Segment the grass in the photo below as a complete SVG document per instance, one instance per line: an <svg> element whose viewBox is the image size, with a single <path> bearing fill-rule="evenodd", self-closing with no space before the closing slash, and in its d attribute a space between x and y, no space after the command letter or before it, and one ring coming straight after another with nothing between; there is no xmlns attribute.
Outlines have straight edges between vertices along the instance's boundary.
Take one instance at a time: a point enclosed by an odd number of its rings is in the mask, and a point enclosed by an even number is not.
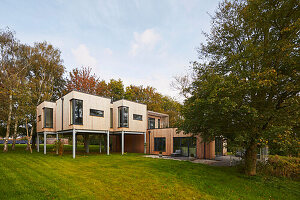
<svg viewBox="0 0 300 200"><path fill-rule="evenodd" d="M256 199L299 199L300 195L299 191L300 187L299 182L287 179L275 178L268 178L259 176L253 177L248 177L238 172L235 168L225 167L214 167L182 161L167 160L146 158L139 154L129 154L122 156L119 154L113 154L109 156L97 154L98 146L91 146L91 154L84 155L82 146L78 147L79 154L76 159L72 159L71 152L71 147L66 147L67 150L65 156L57 156L53 152L46 155L35 152L31 154L25 151L25 145L17 145L16 152L0 153L0 199ZM52 148L48 147L48 153ZM4 145L0 145L2 150ZM41 145L41 151L44 147Z"/></svg>

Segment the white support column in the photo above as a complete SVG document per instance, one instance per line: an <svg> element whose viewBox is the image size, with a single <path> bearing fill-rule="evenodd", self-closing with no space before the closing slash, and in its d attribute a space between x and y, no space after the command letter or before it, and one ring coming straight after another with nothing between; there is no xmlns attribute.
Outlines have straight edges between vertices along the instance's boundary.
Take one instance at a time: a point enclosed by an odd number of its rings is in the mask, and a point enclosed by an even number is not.
<svg viewBox="0 0 300 200"><path fill-rule="evenodd" d="M102 150L101 139L102 139L101 135L98 136L100 137L99 144L99 151L101 154Z"/></svg>
<svg viewBox="0 0 300 200"><path fill-rule="evenodd" d="M107 155L109 155L109 131L107 131Z"/></svg>
<svg viewBox="0 0 300 200"><path fill-rule="evenodd" d="M47 138L47 134L48 133L44 132L44 154L46 154L46 150Z"/></svg>
<svg viewBox="0 0 300 200"><path fill-rule="evenodd" d="M73 144L72 148L73 146L73 157L75 160L76 152L76 132L74 128L73 131L73 141L72 146Z"/></svg>
<svg viewBox="0 0 300 200"><path fill-rule="evenodd" d="M56 153L58 156L58 152L59 146L58 145L58 141L59 137L58 139L58 133L56 133L56 145L57 143L56 148Z"/></svg>
<svg viewBox="0 0 300 200"><path fill-rule="evenodd" d="M144 154L146 154L146 149L147 151L146 144L146 132L144 132Z"/></svg>
<svg viewBox="0 0 300 200"><path fill-rule="evenodd" d="M37 152L39 152L39 144L40 146L39 141L39 134L37 132L37 139L36 144L37 142L36 146L37 144Z"/></svg>
<svg viewBox="0 0 300 200"><path fill-rule="evenodd" d="M121 145L122 151L122 156L124 153L124 131L122 131L122 141L121 139L122 147Z"/></svg>

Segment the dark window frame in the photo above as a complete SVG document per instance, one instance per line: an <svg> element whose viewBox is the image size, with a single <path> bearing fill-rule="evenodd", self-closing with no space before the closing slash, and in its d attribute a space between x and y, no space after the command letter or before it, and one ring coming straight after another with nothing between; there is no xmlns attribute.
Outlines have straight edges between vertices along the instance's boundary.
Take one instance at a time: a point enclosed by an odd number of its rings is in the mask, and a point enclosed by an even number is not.
<svg viewBox="0 0 300 200"><path fill-rule="evenodd" d="M90 116L100 117L104 117L104 111L102 110L94 109L90 109ZM103 112L101 114L91 113L93 112Z"/></svg>
<svg viewBox="0 0 300 200"><path fill-rule="evenodd" d="M155 129L155 118L149 117L148 118L148 129L154 129ZM152 128L151 128L150 124L150 120L154 120L154 127Z"/></svg>
<svg viewBox="0 0 300 200"><path fill-rule="evenodd" d="M128 128L129 126L129 107L125 106L119 106L118 109L118 128ZM126 108L127 110L127 122L128 123L124 122L125 119L124 115L125 117L124 112Z"/></svg>
<svg viewBox="0 0 300 200"><path fill-rule="evenodd" d="M193 136L189 137L173 137L173 152L174 152L179 149L177 147L181 148L183 147L187 147L188 151L187 149L188 153L187 151L188 156L190 156L190 150L191 148L195 148L196 151L194 155L195 157L197 154L197 138ZM177 143L177 145L174 144Z"/></svg>
<svg viewBox="0 0 300 200"><path fill-rule="evenodd" d="M158 121L157 125L158 123L157 128L160 128L161 123L160 125L160 119L158 119Z"/></svg>
<svg viewBox="0 0 300 200"><path fill-rule="evenodd" d="M42 127L47 128L53 128L53 108L44 107L43 109L44 119L44 126ZM51 110L50 114L51 112L50 116L52 116L51 125L49 126L47 126L46 119L47 114L46 116L46 110Z"/></svg>
<svg viewBox="0 0 300 200"><path fill-rule="evenodd" d="M154 151L165 152L166 152L166 137L154 137Z"/></svg>
<svg viewBox="0 0 300 200"><path fill-rule="evenodd" d="M83 125L83 100L77 99L71 99L70 101L71 103L71 107L70 105L71 111L71 125ZM73 102L81 102L81 111L82 109L81 118L81 122L76 122L75 117L75 103ZM76 114L80 115L79 110L77 111L78 113Z"/></svg>
<svg viewBox="0 0 300 200"><path fill-rule="evenodd" d="M110 108L110 128L113 128L113 108Z"/></svg>
<svg viewBox="0 0 300 200"><path fill-rule="evenodd" d="M139 114L133 114L133 120L142 121L143 121L143 116ZM137 117L140 117L140 119L137 119Z"/></svg>

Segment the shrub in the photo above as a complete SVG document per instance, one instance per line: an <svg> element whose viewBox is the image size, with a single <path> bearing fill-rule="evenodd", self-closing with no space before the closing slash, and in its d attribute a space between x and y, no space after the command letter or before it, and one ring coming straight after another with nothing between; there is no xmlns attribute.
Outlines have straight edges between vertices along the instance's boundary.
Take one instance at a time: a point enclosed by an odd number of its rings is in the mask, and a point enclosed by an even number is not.
<svg viewBox="0 0 300 200"><path fill-rule="evenodd" d="M282 177L287 177L292 178L299 179L300 165L300 158L294 157L289 157L274 155L276 156L269 156L268 160L264 162L260 162L257 164L257 168L258 172L267 175Z"/></svg>
<svg viewBox="0 0 300 200"><path fill-rule="evenodd" d="M62 141L61 140L61 139L57 140L56 140L53 147L53 151L56 151L57 150L59 155L62 156L63 154L64 148L63 150L64 145Z"/></svg>

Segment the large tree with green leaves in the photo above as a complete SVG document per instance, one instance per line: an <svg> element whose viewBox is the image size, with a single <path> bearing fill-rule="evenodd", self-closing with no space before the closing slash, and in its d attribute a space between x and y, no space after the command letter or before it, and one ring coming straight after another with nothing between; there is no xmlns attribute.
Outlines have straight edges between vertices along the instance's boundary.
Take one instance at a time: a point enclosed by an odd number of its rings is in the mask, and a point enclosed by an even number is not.
<svg viewBox="0 0 300 200"><path fill-rule="evenodd" d="M14 121L14 137L15 139L19 124L24 127L30 127L30 136L28 133L28 141L30 141L35 129L36 119L36 106L46 100L54 100L61 96L64 86L64 68L60 55L60 51L46 42L36 43L32 46L21 44L15 37L15 33L8 28L0 31L0 97L1 101L0 108L1 113L0 117L1 127L6 126L6 139L10 136L11 128L11 122ZM4 151L6 152L8 149L7 143L5 140Z"/></svg>
<svg viewBox="0 0 300 200"><path fill-rule="evenodd" d="M27 109L26 117L31 128L29 137L33 139L33 147L35 144L35 134L32 134L33 130L36 126L36 106L45 101L55 101L63 95L63 91L65 86L65 81L64 76L65 68L63 65L63 61L61 57L61 51L57 48L50 44L46 42L36 42L30 49L30 53L28 57L28 61L30 65L27 76L26 77L28 81L27 85L27 89L29 92L30 98L26 105Z"/></svg>
<svg viewBox="0 0 300 200"><path fill-rule="evenodd" d="M267 142L271 135L281 134L283 138L287 132L299 130L300 108L299 92L300 88L300 73L299 69L300 63L299 50L300 18L299 0L254 0L240 1L225 1L220 4L215 14L212 18L211 31L205 34L207 41L198 48L200 61L193 62L193 75L188 88L184 87L183 93L189 92L189 96L184 103L182 114L184 119L180 124L180 129L190 133L199 134L207 140L213 140L215 136L224 136L232 143L238 144L245 149L245 174L250 175L256 175L256 163L257 145L263 141Z"/></svg>
<svg viewBox="0 0 300 200"><path fill-rule="evenodd" d="M20 88L24 80L28 70L29 66L26 58L26 54L28 47L20 43L16 38L14 32L7 28L8 29L0 30L0 87L0 97L1 95L3 100L1 103L2 110L6 119L2 119L6 126L6 130L4 146L3 152L7 152L8 150L7 140L10 135L11 123L13 108L16 103L16 99L18 95L19 88Z"/></svg>

